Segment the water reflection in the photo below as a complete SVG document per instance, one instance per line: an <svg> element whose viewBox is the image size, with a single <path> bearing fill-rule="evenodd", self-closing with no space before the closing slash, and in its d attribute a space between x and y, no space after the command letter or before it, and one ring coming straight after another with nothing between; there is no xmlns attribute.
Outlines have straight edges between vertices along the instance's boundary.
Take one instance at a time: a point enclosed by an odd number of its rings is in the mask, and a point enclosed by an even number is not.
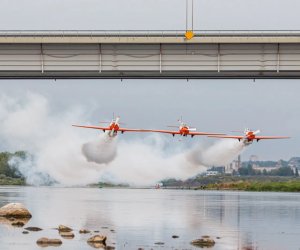
<svg viewBox="0 0 300 250"><path fill-rule="evenodd" d="M287 193L263 193L225 192L170 190L141 190L119 189L67 188L38 188L28 187L14 188L6 187L0 189L0 204L17 201L25 204L33 215L27 226L38 226L44 228L43 232L31 233L26 236L20 237L22 229L9 229L3 225L0 226L1 249L9 248L13 243L16 250L19 246L14 244L17 238L18 243L28 245L32 249L38 249L35 242L38 236L59 237L57 231L52 229L61 224L73 227L75 234L75 238L71 240L63 240L64 249L93 249L85 242L92 234L82 235L77 232L82 228L97 231L108 236L108 244L113 245L120 249L136 249L140 247L158 249L197 249L190 245L191 241L205 235L211 236L216 242L214 249L298 249L298 232L300 232L300 195ZM155 245L155 242L164 242L163 246ZM177 234L180 238L171 238Z"/></svg>
<svg viewBox="0 0 300 250"><path fill-rule="evenodd" d="M1 225L5 225L11 227L22 227L26 225L30 219L31 218L20 218L16 219L12 218L8 218L0 217L0 223Z"/></svg>

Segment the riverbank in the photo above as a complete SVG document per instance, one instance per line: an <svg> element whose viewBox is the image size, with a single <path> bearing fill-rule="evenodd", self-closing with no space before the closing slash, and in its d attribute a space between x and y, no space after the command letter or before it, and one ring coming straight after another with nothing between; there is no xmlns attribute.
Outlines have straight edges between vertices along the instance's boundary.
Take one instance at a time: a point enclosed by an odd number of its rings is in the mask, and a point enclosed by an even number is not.
<svg viewBox="0 0 300 250"><path fill-rule="evenodd" d="M4 175L0 175L0 185L18 185L16 186L26 185L26 183L24 179L20 178L16 178L8 177Z"/></svg>
<svg viewBox="0 0 300 250"><path fill-rule="evenodd" d="M209 184L204 188L207 190L230 190L251 191L261 191L282 192L300 192L300 181L298 180L293 180L277 182L268 181L264 182L260 181L247 181L239 180L241 181L227 182L221 183Z"/></svg>
<svg viewBox="0 0 300 250"><path fill-rule="evenodd" d="M220 175L215 176L198 176L194 178L183 181L171 179L162 182L163 184L163 188L170 189L183 189L206 190L232 190L255 191L267 191L290 192L300 192L300 178L294 177L272 176L242 176Z"/></svg>
<svg viewBox="0 0 300 250"><path fill-rule="evenodd" d="M259 176L261 177L253 176L244 177L238 176L201 176L203 177L198 177L184 181L176 180L169 180L162 183L164 184L160 188L164 189L168 189L209 190L230 190L251 191L292 192L300 192L300 178L280 177L267 177ZM101 182L99 183L89 185L85 187L98 188L138 189L149 189L156 188L156 186L131 187L128 185L123 184L119 184L105 183ZM4 175L0 175L0 186L3 185L27 186L26 181L22 178L16 178L8 177Z"/></svg>

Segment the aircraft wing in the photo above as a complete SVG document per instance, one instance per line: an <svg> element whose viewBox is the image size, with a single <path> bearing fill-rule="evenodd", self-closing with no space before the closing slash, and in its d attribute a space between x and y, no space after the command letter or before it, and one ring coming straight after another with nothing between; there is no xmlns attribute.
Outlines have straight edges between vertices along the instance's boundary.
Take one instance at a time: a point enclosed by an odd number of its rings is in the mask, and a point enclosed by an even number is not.
<svg viewBox="0 0 300 250"><path fill-rule="evenodd" d="M93 129L102 130L106 130L110 131L111 129L108 127L93 126L77 125L71 125L75 127L86 128ZM118 131L123 132L151 132L150 130L138 129L121 128L119 128Z"/></svg>
<svg viewBox="0 0 300 250"><path fill-rule="evenodd" d="M192 136L199 135L204 135L211 136L209 135L213 136L217 136L226 135L221 133L216 133L202 132L189 132L189 135L194 135Z"/></svg>
<svg viewBox="0 0 300 250"><path fill-rule="evenodd" d="M176 134L180 134L180 132L178 131L162 130L147 130L142 132L152 132L163 133L175 135ZM225 135L223 134L218 133L214 133L198 132L189 132L188 136L189 135L193 135L191 136L200 135Z"/></svg>
<svg viewBox="0 0 300 250"><path fill-rule="evenodd" d="M71 125L75 127L86 128L92 129L105 130L110 130L110 129L106 127L92 126L77 125Z"/></svg>
<svg viewBox="0 0 300 250"><path fill-rule="evenodd" d="M221 138L237 139L242 139L245 137L243 136L238 136L224 135L208 135L208 137Z"/></svg>
<svg viewBox="0 0 300 250"><path fill-rule="evenodd" d="M118 131L123 132L152 132L152 130L140 129L135 129L123 128L119 128Z"/></svg>
<svg viewBox="0 0 300 250"><path fill-rule="evenodd" d="M173 134L180 134L180 132L178 131L162 130L148 130L145 132L152 132L163 133L175 135Z"/></svg>
<svg viewBox="0 0 300 250"><path fill-rule="evenodd" d="M264 139L288 139L291 137L281 136L255 136L255 139L261 140Z"/></svg>

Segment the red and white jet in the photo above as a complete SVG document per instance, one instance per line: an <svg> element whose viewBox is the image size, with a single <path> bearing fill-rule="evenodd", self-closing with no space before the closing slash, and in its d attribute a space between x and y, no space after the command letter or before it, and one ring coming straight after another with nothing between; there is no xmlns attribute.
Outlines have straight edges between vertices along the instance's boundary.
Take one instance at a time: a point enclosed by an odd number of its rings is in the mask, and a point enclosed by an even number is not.
<svg viewBox="0 0 300 250"><path fill-rule="evenodd" d="M121 128L120 125L122 123L119 123L120 117L115 117L117 118L113 118L108 127L95 126L81 125L71 125L75 127L94 129L101 130L104 132L108 132L107 133L109 137L115 137L119 131L120 132L123 134L125 132L148 132L147 130L137 129ZM110 123L108 122L99 122L102 123Z"/></svg>
<svg viewBox="0 0 300 250"><path fill-rule="evenodd" d="M177 121L179 122L179 126L167 126L170 127L174 127L179 128L179 129L175 131L167 130L147 130L147 132L151 132L164 133L174 135L172 136L178 135L186 137L189 135L193 138L194 136L198 136L198 135L202 136L207 135L225 135L221 133L217 133L199 132L195 132L196 130L196 128L191 128L185 123L180 119Z"/></svg>
<svg viewBox="0 0 300 250"><path fill-rule="evenodd" d="M255 139L258 143L259 140L272 139L287 139L291 137L283 136L257 136L258 133L260 133L260 130L253 131L247 128L246 128L244 132L244 135L240 136L228 135L210 135L207 137L222 138L237 139L240 141L242 140L245 145L250 145Z"/></svg>

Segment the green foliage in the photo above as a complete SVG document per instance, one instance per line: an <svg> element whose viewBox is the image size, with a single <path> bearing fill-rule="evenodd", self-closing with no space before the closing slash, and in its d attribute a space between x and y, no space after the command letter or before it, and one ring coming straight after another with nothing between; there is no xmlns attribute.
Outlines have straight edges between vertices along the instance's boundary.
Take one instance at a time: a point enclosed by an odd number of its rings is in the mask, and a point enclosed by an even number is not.
<svg viewBox="0 0 300 250"><path fill-rule="evenodd" d="M24 179L20 178L15 178L7 177L3 175L0 175L0 185L24 185L26 184Z"/></svg>
<svg viewBox="0 0 300 250"><path fill-rule="evenodd" d="M294 174L293 170L289 167L280 167L280 168L273 170L271 170L268 174L268 175L277 176L294 176Z"/></svg>
<svg viewBox="0 0 300 250"><path fill-rule="evenodd" d="M129 185L125 184L116 184L104 182L99 182L98 184L90 185L92 186L96 186L102 188L122 188L129 187Z"/></svg>
<svg viewBox="0 0 300 250"><path fill-rule="evenodd" d="M244 161L246 162L242 162L242 166L240 167L247 167L250 163L250 165L254 164L261 167L274 167L276 166L278 162L274 161Z"/></svg>
<svg viewBox="0 0 300 250"><path fill-rule="evenodd" d="M243 167L238 170L239 174L242 175L248 176L251 175L260 175L261 173L262 172L258 170L254 170L251 164L250 163L246 166L248 167Z"/></svg>
<svg viewBox="0 0 300 250"><path fill-rule="evenodd" d="M279 167L278 169L274 169L268 172L267 172L265 168L263 171L259 170L254 170L251 164L250 163L245 167L243 167L238 170L239 174L242 176L253 176L260 175L279 176L294 176L294 172L293 171L290 167L286 166ZM284 165L286 164L281 164Z"/></svg>
<svg viewBox="0 0 300 250"><path fill-rule="evenodd" d="M298 177L299 177L299 173L297 168L296 167L295 176Z"/></svg>
<svg viewBox="0 0 300 250"><path fill-rule="evenodd" d="M13 158L13 157L17 157L23 159L27 158L26 157L26 152L22 151L18 151L14 153L4 152L0 152L0 185L22 185L24 184L24 180L21 175L17 169L9 165L9 160Z"/></svg>
<svg viewBox="0 0 300 250"><path fill-rule="evenodd" d="M180 186L184 183L180 180L172 179L166 179L168 180L163 180L162 182L164 187L165 186Z"/></svg>
<svg viewBox="0 0 300 250"><path fill-rule="evenodd" d="M218 184L212 184L208 185L207 189L228 190L234 190L255 191L263 191L284 192L300 192L300 181L296 180L291 180L287 181L269 181L265 182L259 181L242 181L230 182Z"/></svg>

